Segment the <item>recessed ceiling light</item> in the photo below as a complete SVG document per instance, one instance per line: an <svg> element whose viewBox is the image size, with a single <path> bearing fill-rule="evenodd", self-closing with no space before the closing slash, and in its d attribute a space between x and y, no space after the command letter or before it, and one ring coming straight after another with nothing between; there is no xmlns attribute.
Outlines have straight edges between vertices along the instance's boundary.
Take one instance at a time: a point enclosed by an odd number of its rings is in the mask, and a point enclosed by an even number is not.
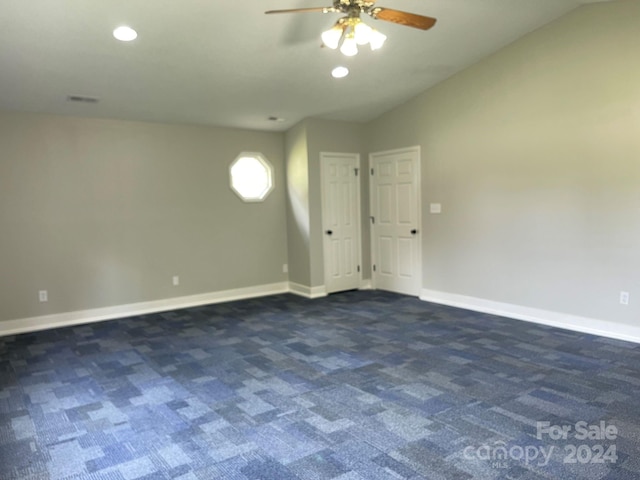
<svg viewBox="0 0 640 480"><path fill-rule="evenodd" d="M286 119L279 117L275 116L271 116L267 118L269 119L267 120L274 122L284 122L285 120Z"/></svg>
<svg viewBox="0 0 640 480"><path fill-rule="evenodd" d="M113 31L113 36L117 39L121 41L128 42L133 40L137 38L137 32L130 27L126 26L120 26Z"/></svg>
<svg viewBox="0 0 640 480"><path fill-rule="evenodd" d="M346 77L349 73L349 69L343 66L338 66L332 70L331 75L335 78L342 78Z"/></svg>

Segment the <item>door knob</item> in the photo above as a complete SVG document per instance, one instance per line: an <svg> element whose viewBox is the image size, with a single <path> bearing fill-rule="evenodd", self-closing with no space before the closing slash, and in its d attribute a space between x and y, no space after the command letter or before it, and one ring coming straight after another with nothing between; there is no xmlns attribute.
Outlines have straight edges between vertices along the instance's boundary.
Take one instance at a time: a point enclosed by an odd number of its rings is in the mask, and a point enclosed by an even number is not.
<svg viewBox="0 0 640 480"><path fill-rule="evenodd" d="M416 235L418 233L417 229L413 229L409 232L413 235Z"/></svg>
<svg viewBox="0 0 640 480"><path fill-rule="evenodd" d="M328 235L332 235L333 233L333 231L331 230L326 230L325 234L326 233Z"/></svg>

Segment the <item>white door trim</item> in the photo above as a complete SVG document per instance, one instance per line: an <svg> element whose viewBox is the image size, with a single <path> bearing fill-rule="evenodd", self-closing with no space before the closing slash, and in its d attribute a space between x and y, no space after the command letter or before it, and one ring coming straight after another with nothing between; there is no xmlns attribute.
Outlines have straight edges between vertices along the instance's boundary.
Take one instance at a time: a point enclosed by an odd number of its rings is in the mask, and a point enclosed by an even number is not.
<svg viewBox="0 0 640 480"><path fill-rule="evenodd" d="M422 193L421 170L421 149L419 145L370 153L368 158L369 172L374 168L374 161L375 157L406 153L415 153L417 157L416 167L417 177L417 185L416 198L417 202L416 209L416 218L418 234L417 235L418 246L417 251L418 272L419 284L416 296L419 296L422 289L423 280L422 257L422 240L423 236L422 223ZM374 175L369 174L369 199L370 213L372 217L375 210L375 202ZM372 268L376 263L376 239L374 234L375 226L370 222L370 233L371 262ZM371 270L372 288L377 289L375 272Z"/></svg>
<svg viewBox="0 0 640 480"><path fill-rule="evenodd" d="M357 248L356 257L359 268L357 274L358 285L353 288L361 288L363 284L362 275L362 229L361 196L360 175L363 175L360 154L356 153L332 152L320 152L321 197L322 219L323 230L322 234L323 238L323 257L324 283L328 292L330 283L326 266L326 261L325 234L324 229L327 222L326 192L324 186L326 164L326 160L331 157L337 157L348 158L355 161L356 167L359 171L356 177L356 196L355 219L357 227L356 232L356 244Z"/></svg>

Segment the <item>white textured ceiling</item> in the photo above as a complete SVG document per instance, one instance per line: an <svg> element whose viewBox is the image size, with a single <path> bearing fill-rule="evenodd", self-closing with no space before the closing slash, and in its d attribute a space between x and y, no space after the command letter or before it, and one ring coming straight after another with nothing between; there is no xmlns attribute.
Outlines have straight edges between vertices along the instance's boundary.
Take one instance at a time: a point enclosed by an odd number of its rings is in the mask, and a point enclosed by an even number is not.
<svg viewBox="0 0 640 480"><path fill-rule="evenodd" d="M265 15L263 11L273 9L330 6L331 0L263 0L259 1L208 0L0 0L0 109L164 122L200 124L263 130L285 130L307 116L361 122L370 120L531 31L591 0L380 0L376 5L436 17L439 23L428 32L379 21L364 19L389 37L384 47L375 53L363 48L358 56L351 58L320 46L320 33L332 25L340 15L315 13ZM140 37L132 43L117 42L112 36L112 30L123 23L136 28ZM331 79L330 70L339 63L350 68L351 76L340 80ZM68 103L69 94L99 97L98 104ZM284 122L269 122L268 116L284 117Z"/></svg>

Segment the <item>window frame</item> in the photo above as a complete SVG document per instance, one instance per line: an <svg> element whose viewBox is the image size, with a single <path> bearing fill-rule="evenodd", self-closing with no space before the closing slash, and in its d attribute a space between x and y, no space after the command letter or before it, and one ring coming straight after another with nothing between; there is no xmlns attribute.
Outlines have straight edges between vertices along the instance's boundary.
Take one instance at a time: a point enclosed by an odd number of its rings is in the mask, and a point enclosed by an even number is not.
<svg viewBox="0 0 640 480"><path fill-rule="evenodd" d="M270 161L260 152L240 152L229 165L229 185L231 189L243 202L250 203L257 203L264 202L275 188L274 168ZM264 191L260 197L246 197L239 191L234 183L233 168L242 158L249 158L257 160L264 168L267 174L268 186Z"/></svg>

